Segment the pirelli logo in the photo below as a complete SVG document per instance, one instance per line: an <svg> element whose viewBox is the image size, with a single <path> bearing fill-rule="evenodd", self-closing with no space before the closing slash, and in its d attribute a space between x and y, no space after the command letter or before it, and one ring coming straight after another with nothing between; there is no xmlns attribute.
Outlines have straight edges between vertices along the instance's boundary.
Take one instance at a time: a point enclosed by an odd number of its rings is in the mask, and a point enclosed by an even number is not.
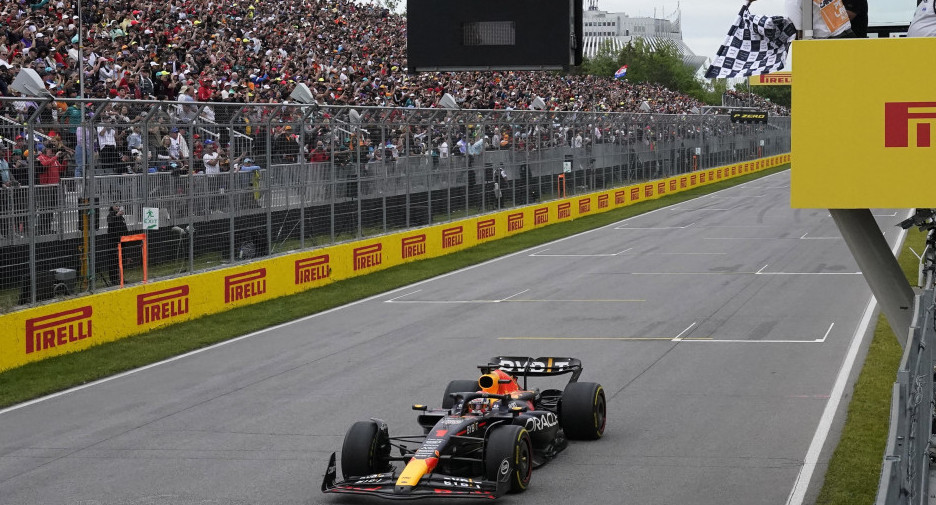
<svg viewBox="0 0 936 505"><path fill-rule="evenodd" d="M294 270L295 274L294 285L302 285L329 278L331 273L330 262L330 256L326 254L306 258L298 259L294 261Z"/></svg>
<svg viewBox="0 0 936 505"><path fill-rule="evenodd" d="M29 354L57 347L62 347L74 342L92 337L92 319L93 311L92 306L86 306L56 313L26 320L25 325L25 353Z"/></svg>
<svg viewBox="0 0 936 505"><path fill-rule="evenodd" d="M189 285L181 285L174 287L143 294L137 295L137 326L158 321L165 321L189 313Z"/></svg>
<svg viewBox="0 0 936 505"><path fill-rule="evenodd" d="M421 256L426 253L426 244L427 238L425 234L416 235L402 238L401 242L402 258L404 259Z"/></svg>
<svg viewBox="0 0 936 505"><path fill-rule="evenodd" d="M507 220L507 231L510 232L522 230L524 226L524 215L521 211L520 213L509 214Z"/></svg>
<svg viewBox="0 0 936 505"><path fill-rule="evenodd" d="M630 191L630 200L632 201L636 201L640 200L641 196L639 187L632 187Z"/></svg>
<svg viewBox="0 0 936 505"><path fill-rule="evenodd" d="M716 179L719 179L719 181L722 177L722 169L720 168L715 171Z"/></svg>
<svg viewBox="0 0 936 505"><path fill-rule="evenodd" d="M615 205L624 205L626 204L626 200L627 190L619 190L615 192Z"/></svg>
<svg viewBox="0 0 936 505"><path fill-rule="evenodd" d="M649 198L653 197L654 193L654 185L652 184L648 184L644 185L644 197Z"/></svg>
<svg viewBox="0 0 936 505"><path fill-rule="evenodd" d="M600 209L608 208L609 206L609 195L605 193L598 196L597 201L597 208Z"/></svg>
<svg viewBox="0 0 936 505"><path fill-rule="evenodd" d="M541 207L543 208L538 208L534 210L534 224L536 225L547 224L549 220L548 211L548 207Z"/></svg>
<svg viewBox="0 0 936 505"><path fill-rule="evenodd" d="M584 199L580 199L578 203L579 208L578 212L581 214L589 213L591 210L591 201L589 197Z"/></svg>
<svg viewBox="0 0 936 505"><path fill-rule="evenodd" d="M457 246L462 244L464 239L463 226L454 227L443 229L442 234L442 247L443 249Z"/></svg>
<svg viewBox="0 0 936 505"><path fill-rule="evenodd" d="M489 219L485 220L479 220L477 223L477 239L480 240L484 239L493 238L495 235L496 228L495 225L496 224L494 219Z"/></svg>
<svg viewBox="0 0 936 505"><path fill-rule="evenodd" d="M675 179L673 179L669 181L669 190L672 192L677 191L678 187L678 181Z"/></svg>
<svg viewBox="0 0 936 505"><path fill-rule="evenodd" d="M885 108L885 139L884 144L886 148L927 147L933 147L933 125L936 121L936 102L889 102L884 104Z"/></svg>
<svg viewBox="0 0 936 505"><path fill-rule="evenodd" d="M267 289L266 280L266 268L261 268L227 276L224 277L225 301L226 304L249 298L259 296L265 294Z"/></svg>
<svg viewBox="0 0 936 505"><path fill-rule="evenodd" d="M680 189L684 189L688 188L688 178L684 176L679 178L679 185Z"/></svg>
<svg viewBox="0 0 936 505"><path fill-rule="evenodd" d="M666 181L662 181L657 184L657 193L658 195L662 195L666 194Z"/></svg>
<svg viewBox="0 0 936 505"><path fill-rule="evenodd" d="M697 181L697 177L696 174L691 174L690 177L690 184L691 186L695 186L697 184L696 179Z"/></svg>
<svg viewBox="0 0 936 505"><path fill-rule="evenodd" d="M366 246L358 247L353 250L353 270L355 271L375 267L382 264L382 243L376 243Z"/></svg>
<svg viewBox="0 0 936 505"><path fill-rule="evenodd" d="M561 220L562 219L571 218L571 202L564 202L557 205L557 219Z"/></svg>

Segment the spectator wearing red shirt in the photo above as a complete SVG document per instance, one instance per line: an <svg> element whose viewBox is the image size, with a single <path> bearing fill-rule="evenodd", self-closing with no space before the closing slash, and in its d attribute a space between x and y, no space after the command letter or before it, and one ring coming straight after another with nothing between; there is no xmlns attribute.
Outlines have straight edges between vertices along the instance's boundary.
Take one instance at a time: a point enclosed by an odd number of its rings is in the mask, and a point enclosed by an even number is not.
<svg viewBox="0 0 936 505"><path fill-rule="evenodd" d="M54 147L48 146L37 158L43 169L39 176L39 183L44 185L49 184L59 184L61 177L61 173L64 172L66 166L62 161L60 155L54 151Z"/></svg>
<svg viewBox="0 0 936 505"><path fill-rule="evenodd" d="M310 160L312 162L325 162L329 160L329 154L327 150L326 150L322 141L318 141L316 146L311 153Z"/></svg>
<svg viewBox="0 0 936 505"><path fill-rule="evenodd" d="M61 156L51 147L46 147L43 153L36 157L42 167L39 177L40 186L37 193L40 213L38 217L37 228L37 234L50 234L54 232L52 228L54 213L53 209L58 208L58 184L65 167L61 160Z"/></svg>

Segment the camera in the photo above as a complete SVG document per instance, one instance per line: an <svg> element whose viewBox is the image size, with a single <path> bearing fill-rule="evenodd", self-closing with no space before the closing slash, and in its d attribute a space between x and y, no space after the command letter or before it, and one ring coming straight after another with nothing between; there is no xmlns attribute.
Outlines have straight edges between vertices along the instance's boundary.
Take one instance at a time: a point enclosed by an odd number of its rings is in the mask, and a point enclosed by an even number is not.
<svg viewBox="0 0 936 505"><path fill-rule="evenodd" d="M905 230L915 226L920 228L921 230L934 227L934 217L936 217L936 210L929 208L917 208L914 214L910 217L898 223L898 226Z"/></svg>

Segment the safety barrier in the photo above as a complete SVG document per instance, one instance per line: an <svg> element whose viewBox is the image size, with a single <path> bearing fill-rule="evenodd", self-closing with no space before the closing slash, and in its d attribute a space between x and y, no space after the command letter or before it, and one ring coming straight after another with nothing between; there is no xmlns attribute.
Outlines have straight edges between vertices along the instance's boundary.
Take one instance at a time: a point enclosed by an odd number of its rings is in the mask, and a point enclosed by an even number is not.
<svg viewBox="0 0 936 505"><path fill-rule="evenodd" d="M68 299L0 316L0 325L10 330L0 334L0 370L11 369L27 363L79 350L167 325L298 292L416 260L435 257L544 226L610 210L788 163L791 155L782 155L683 174L613 189L574 195L564 199L525 205L519 207L319 248L300 251L220 269Z"/></svg>
<svg viewBox="0 0 936 505"><path fill-rule="evenodd" d="M929 491L931 466L934 442L933 434L934 398L934 349L936 345L936 330L934 326L934 311L936 307L936 293L933 288L933 237L931 231L924 257L927 262L924 270L929 277L923 291L915 297L914 320L892 390L889 430L875 505L927 505L931 503Z"/></svg>
<svg viewBox="0 0 936 505"><path fill-rule="evenodd" d="M767 124L734 124L726 116L419 109L316 107L294 104L195 104L204 113L193 120L173 103L128 101L39 101L25 107L10 107L15 101L0 99L0 114L17 112L14 122L0 125L0 135L12 145L11 172L19 184L0 188L0 313L60 299L63 292L71 296L93 294L119 285L122 270L126 286L143 282L141 248L127 247L118 255L119 236L146 233L150 282L223 267L261 257L364 238L563 197L629 185L755 159L759 151L770 157L790 151L790 117L771 118ZM220 145L218 173L206 173L205 156ZM66 117L82 117L79 106L85 109L84 123L67 124ZM144 227L144 209L158 219Z"/></svg>

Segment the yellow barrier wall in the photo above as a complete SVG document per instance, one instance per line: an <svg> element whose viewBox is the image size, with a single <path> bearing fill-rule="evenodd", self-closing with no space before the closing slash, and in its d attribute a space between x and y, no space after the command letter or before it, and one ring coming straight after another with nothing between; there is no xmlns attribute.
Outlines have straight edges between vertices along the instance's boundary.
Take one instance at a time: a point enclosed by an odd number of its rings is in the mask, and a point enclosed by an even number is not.
<svg viewBox="0 0 936 505"><path fill-rule="evenodd" d="M749 162L698 171L665 179L528 206L373 238L280 256L237 266L85 296L32 308L0 316L0 371L50 357L80 350L163 326L302 291L409 262L448 254L486 242L582 216L598 213L790 162L790 155L786 154Z"/></svg>

